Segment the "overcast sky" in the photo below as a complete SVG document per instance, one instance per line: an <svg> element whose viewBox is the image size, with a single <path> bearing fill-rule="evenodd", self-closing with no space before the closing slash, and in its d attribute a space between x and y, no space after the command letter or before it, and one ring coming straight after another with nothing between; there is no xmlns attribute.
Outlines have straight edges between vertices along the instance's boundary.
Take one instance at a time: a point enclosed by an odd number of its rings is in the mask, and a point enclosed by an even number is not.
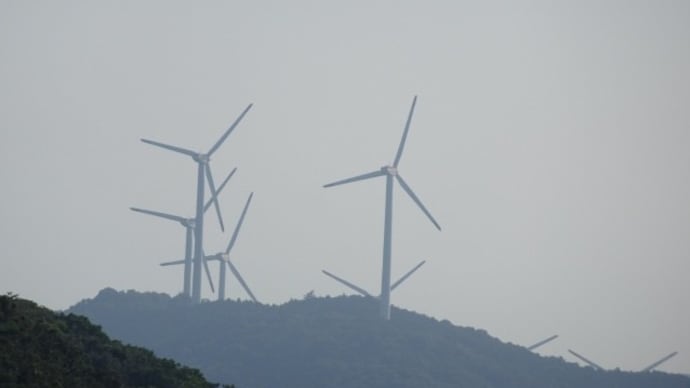
<svg viewBox="0 0 690 388"><path fill-rule="evenodd" d="M659 369L690 373L690 1L346 1L171 2L0 1L0 226L0 292L11 291L55 309L63 309L108 287L175 294L182 289L182 268L158 267L160 261L183 258L185 230L178 224L131 212L132 205L189 216L194 212L196 165L190 158L140 143L142 137L206 152L249 103L256 104L211 161L216 182L236 166L239 170L219 200L229 230L222 235L213 216L206 217L206 253L224 250L247 195L256 192L232 257L257 297L265 303L282 303L313 290L318 296L352 293L319 272L325 268L377 294L379 290L383 230L384 178L326 189L321 185L392 163L413 96L420 96L399 170L444 229L439 233L398 186L394 194L393 279L426 258L427 264L392 295L393 304L460 325L481 328L505 341L527 345L557 333L561 337L538 351L573 361L569 347L606 367L637 371L672 351L681 352ZM231 277L229 296L247 298ZM216 298L205 284L203 297Z"/></svg>

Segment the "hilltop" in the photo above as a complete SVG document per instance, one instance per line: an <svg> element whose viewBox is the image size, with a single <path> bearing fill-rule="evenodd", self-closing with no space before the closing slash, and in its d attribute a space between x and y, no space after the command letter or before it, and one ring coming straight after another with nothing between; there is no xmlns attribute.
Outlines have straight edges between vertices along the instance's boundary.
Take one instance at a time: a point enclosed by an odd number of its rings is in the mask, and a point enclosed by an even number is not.
<svg viewBox="0 0 690 388"><path fill-rule="evenodd" d="M218 385L207 382L198 370L182 366L171 360L159 359L150 351L111 340L96 326L92 324L84 317L72 314L60 314L39 306L32 301L21 299L15 295L10 294L0 296L0 386L5 387L172 387L214 387Z"/></svg>
<svg viewBox="0 0 690 388"><path fill-rule="evenodd" d="M553 357L543 357L519 346L505 343L478 329L456 326L447 321L440 321L414 312L393 308L391 321L380 321L377 312L378 304L371 299L355 296L315 298L311 297L274 306L234 301L192 303L186 298L154 293L122 292L104 288L94 299L85 300L70 308L69 312L84 315L101 325L108 334L123 341L152 349L158 354L198 368L209 378L221 381L232 381L242 388L275 387L323 388L332 387L462 387L508 388L513 387L547 388L677 387L690 388L688 377L657 372L639 373L616 371L597 371Z"/></svg>

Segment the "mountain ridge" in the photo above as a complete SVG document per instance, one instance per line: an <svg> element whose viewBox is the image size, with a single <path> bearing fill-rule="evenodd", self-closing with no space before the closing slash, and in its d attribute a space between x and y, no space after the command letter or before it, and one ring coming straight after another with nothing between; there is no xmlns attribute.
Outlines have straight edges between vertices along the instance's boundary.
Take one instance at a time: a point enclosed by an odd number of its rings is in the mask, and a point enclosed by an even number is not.
<svg viewBox="0 0 690 388"><path fill-rule="evenodd" d="M126 292L104 289L95 298L84 300L71 307L68 312L85 315L102 326L107 333L120 340L153 349L155 353L198 368L211 380L228 381L228 376L240 388L277 387L473 387L502 388L639 387L690 388L690 381L687 377L659 372L640 373L617 371L598 371L553 357L543 357L520 346L502 342L483 330L453 325L449 322L394 307L390 322L378 318L378 305L373 299L356 296L324 297L307 297L278 305L264 305L251 302L227 301L192 304L186 297L152 293Z"/></svg>

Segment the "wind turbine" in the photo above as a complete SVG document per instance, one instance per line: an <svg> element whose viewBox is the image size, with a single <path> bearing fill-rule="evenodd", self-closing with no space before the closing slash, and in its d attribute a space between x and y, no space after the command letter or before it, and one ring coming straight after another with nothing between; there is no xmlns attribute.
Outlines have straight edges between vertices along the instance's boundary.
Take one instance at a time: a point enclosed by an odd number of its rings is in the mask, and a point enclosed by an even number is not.
<svg viewBox="0 0 690 388"><path fill-rule="evenodd" d="M235 277L239 282L243 288L253 301L258 303L258 301L237 269L230 259L230 253L235 243L253 196L252 192L248 198L228 245L225 251L212 255L204 256L205 262L209 260L218 260L220 264L219 287L218 301L225 300L226 270L225 263L228 266ZM167 262L160 264L163 266L183 264L183 261L180 260L176 261Z"/></svg>
<svg viewBox="0 0 690 388"><path fill-rule="evenodd" d="M196 152L191 150L154 141L145 139L141 139L141 141L158 147L190 156L198 164L197 183L197 192L194 237L194 251L192 293L192 300L196 303L201 302L201 266L205 263L203 259L203 238L204 200L205 188L207 181L212 194L216 192L209 163L211 156L215 153L253 105L249 104L231 126L225 132L215 144L205 153ZM214 198L214 203L217 215L221 224L221 229L224 230L220 208L216 199Z"/></svg>
<svg viewBox="0 0 690 388"><path fill-rule="evenodd" d="M195 218L188 218L176 215L145 209L130 207L132 211L138 212L166 219L180 223L186 229L185 250L183 292L185 296L191 297L191 286L190 281L193 243L193 236L195 225ZM204 213L208 210L217 196L218 196L234 173L236 172L237 168L234 168L228 175L218 188L218 190L213 194L212 198L208 200L204 207Z"/></svg>
<svg viewBox="0 0 690 388"><path fill-rule="evenodd" d="M396 179L405 192L406 192L435 226L438 230L442 229L417 196L412 190L399 173L398 167L405 144L414 110L416 104L417 96L415 96L412 103L402 137L393 164L384 166L377 170L349 178L337 181L324 185L325 188L383 176L386 176L386 192L384 224L384 235L382 269L381 292L379 297L380 301L380 314L382 318L386 320L390 319L390 293L393 288L391 285L391 258L392 224L393 180ZM338 281L339 278L329 275ZM341 283L351 286L341 280Z"/></svg>
<svg viewBox="0 0 690 388"><path fill-rule="evenodd" d="M228 245L225 251L210 256L206 256L207 259L212 260L218 260L220 265L219 282L219 289L218 300L225 300L226 274L226 263L229 268L242 287L254 302L258 303L258 301L237 269L230 259L230 253L237 239L241 227L245 217L253 196L252 192L248 198Z"/></svg>
<svg viewBox="0 0 690 388"><path fill-rule="evenodd" d="M673 357L679 353L674 351L648 366L638 372L649 372L651 371L660 365ZM596 370L605 370L604 368L597 364L591 361L577 353L569 349L568 350L571 354L584 362Z"/></svg>

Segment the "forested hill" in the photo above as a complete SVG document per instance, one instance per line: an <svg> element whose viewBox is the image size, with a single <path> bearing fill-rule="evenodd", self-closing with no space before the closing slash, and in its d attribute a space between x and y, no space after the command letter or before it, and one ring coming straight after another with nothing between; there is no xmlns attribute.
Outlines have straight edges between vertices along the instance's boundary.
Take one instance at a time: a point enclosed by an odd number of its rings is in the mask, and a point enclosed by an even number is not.
<svg viewBox="0 0 690 388"><path fill-rule="evenodd" d="M57 314L28 300L19 299L16 295L0 295L0 387L90 387L214 387L218 386L206 381L198 370L184 367L171 360L159 359L150 351L111 340L97 327L81 316Z"/></svg>
<svg viewBox="0 0 690 388"><path fill-rule="evenodd" d="M481 330L457 326L412 312L393 308L391 322L378 319L378 306L375 301L361 297L307 298L276 306L230 301L193 304L183 297L172 298L164 294L127 292L104 289L96 298L80 302L68 311L85 315L102 326L106 332L115 338L152 349L158 354L198 368L211 380L232 381L240 388L415 387L435 387L596 388L661 388L690 387L690 378L660 372L634 373L615 371L598 372L557 358L539 356L521 347L504 343Z"/></svg>

